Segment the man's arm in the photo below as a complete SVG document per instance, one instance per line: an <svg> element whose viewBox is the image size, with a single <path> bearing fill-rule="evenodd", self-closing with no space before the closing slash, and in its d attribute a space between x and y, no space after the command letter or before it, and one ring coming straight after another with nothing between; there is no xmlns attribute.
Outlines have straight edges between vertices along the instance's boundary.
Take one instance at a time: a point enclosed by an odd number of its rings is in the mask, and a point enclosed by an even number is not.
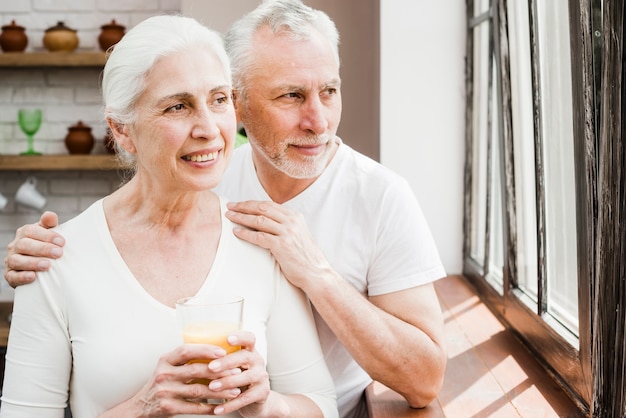
<svg viewBox="0 0 626 418"><path fill-rule="evenodd" d="M442 385L446 364L446 354L442 312L432 283L426 285L367 299L337 273L333 270L310 234L303 216L279 205L269 202L245 202L229 205L228 219L252 229L238 228L234 233L240 238L270 250L277 260L286 278L306 293L318 312L360 365L375 379L403 395L412 407L424 407L436 397Z"/></svg>
<svg viewBox="0 0 626 418"><path fill-rule="evenodd" d="M330 271L312 279L309 287L304 290L319 313L355 359L373 379L379 381L404 396L411 406L417 408L425 407L435 398L441 389L447 361L442 313L433 284L428 284L405 290L366 299L352 286L336 273Z"/></svg>
<svg viewBox="0 0 626 418"><path fill-rule="evenodd" d="M50 268L50 259L55 259L62 256L62 248L65 243L64 238L56 232L49 229L58 225L58 218L55 212L46 211L42 215L38 223L25 225L19 228L14 239L8 246L7 255L4 261L5 268L4 273L5 280L13 287L32 282L37 271L44 271Z"/></svg>

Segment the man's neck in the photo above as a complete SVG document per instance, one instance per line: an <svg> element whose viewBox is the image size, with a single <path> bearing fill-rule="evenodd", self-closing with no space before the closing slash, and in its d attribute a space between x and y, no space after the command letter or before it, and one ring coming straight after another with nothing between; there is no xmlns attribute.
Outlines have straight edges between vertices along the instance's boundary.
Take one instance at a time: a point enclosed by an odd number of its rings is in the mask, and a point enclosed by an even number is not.
<svg viewBox="0 0 626 418"><path fill-rule="evenodd" d="M281 204L292 199L304 191L318 179L322 175L324 171L317 176L303 179L294 178L277 169L266 161L263 157L257 156L253 147L252 152L252 156L257 176L260 183L272 201ZM336 154L339 145L339 141L335 145L328 163L324 169L325 170L332 161Z"/></svg>
<svg viewBox="0 0 626 418"><path fill-rule="evenodd" d="M256 173L260 183L272 201L281 204L290 200L298 195L316 181L318 177L302 179L297 179L289 176L273 167L270 167L266 164L258 164L253 153L253 159L255 162Z"/></svg>

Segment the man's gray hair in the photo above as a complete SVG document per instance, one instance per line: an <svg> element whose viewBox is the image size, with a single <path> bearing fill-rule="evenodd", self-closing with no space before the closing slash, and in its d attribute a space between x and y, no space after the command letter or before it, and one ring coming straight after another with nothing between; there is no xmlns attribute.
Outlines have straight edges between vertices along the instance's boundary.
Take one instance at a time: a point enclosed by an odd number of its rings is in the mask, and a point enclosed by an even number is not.
<svg viewBox="0 0 626 418"><path fill-rule="evenodd" d="M241 94L245 94L246 86L246 74L254 69L253 52L253 37L261 27L269 27L273 33L286 33L294 39L309 39L313 30L323 35L331 44L339 65L339 33L334 23L326 13L307 6L299 0L265 0L263 3L234 23L225 36L225 47L230 58L233 78L233 88Z"/></svg>

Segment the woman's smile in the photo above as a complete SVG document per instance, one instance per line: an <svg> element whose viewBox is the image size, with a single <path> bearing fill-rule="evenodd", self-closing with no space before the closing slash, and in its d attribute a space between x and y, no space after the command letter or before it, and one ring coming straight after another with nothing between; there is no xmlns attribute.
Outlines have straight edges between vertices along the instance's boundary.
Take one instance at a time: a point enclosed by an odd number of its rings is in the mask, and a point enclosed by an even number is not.
<svg viewBox="0 0 626 418"><path fill-rule="evenodd" d="M204 162L216 160L219 154L218 150L213 152L200 154L186 155L182 157L183 160L193 162Z"/></svg>

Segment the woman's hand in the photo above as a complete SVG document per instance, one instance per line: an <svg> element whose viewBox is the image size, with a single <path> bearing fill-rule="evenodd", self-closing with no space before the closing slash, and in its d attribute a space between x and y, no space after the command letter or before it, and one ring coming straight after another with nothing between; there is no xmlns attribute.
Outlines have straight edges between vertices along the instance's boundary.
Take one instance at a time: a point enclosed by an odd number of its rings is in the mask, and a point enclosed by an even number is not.
<svg viewBox="0 0 626 418"><path fill-rule="evenodd" d="M265 362L255 349L255 340L254 335L248 332L240 332L229 338L229 344L234 345L242 345L242 350L211 362L208 368L225 376L214 380L209 385L209 389L217 390L214 397L220 397L225 394L235 394L237 390L241 390L240 394L233 397L223 396L227 399L226 403L216 406L213 412L216 416L236 411L245 418L284 417L304 416L309 417L316 417L322 415L318 407L310 398L299 394L289 395L283 394L270 390L269 376L266 370Z"/></svg>
<svg viewBox="0 0 626 418"><path fill-rule="evenodd" d="M205 384L187 384L194 379L207 379L220 378L220 374L209 371L207 363L188 363L192 360L201 360L210 361L214 359L220 359L225 356L225 352L222 348L210 345L192 344L185 344L166 354L160 358L150 380L133 397L102 414L100 418L125 416L159 418L171 417L178 414L207 415L212 413L215 406L194 400L211 398L215 395Z"/></svg>
<svg viewBox="0 0 626 418"><path fill-rule="evenodd" d="M254 351L255 337L251 332L242 331L228 338L231 345L242 345L242 350L226 355L225 350L220 347L206 344L183 344L160 358L151 378L135 396L101 415L100 418L126 416L159 418L182 414L198 415L223 414L231 412L255 402L263 402L269 392L269 380L262 357ZM218 405L206 404L203 399L226 399L226 403ZM210 385L189 382L198 379L211 379ZM189 362L193 360L202 360L206 362Z"/></svg>
<svg viewBox="0 0 626 418"><path fill-rule="evenodd" d="M209 385L209 389L216 391L214 397L221 397L228 399L226 403L216 406L214 410L215 416L237 411L244 417L262 417L270 414L266 409L266 401L270 393L269 375L266 370L265 361L255 349L256 340L254 334L243 331L233 334L228 340L231 345L241 345L242 350L230 354L209 364L208 368L217 373L222 373L224 377L213 380ZM237 390L241 392L233 397ZM231 396L222 396L222 394L231 394Z"/></svg>

